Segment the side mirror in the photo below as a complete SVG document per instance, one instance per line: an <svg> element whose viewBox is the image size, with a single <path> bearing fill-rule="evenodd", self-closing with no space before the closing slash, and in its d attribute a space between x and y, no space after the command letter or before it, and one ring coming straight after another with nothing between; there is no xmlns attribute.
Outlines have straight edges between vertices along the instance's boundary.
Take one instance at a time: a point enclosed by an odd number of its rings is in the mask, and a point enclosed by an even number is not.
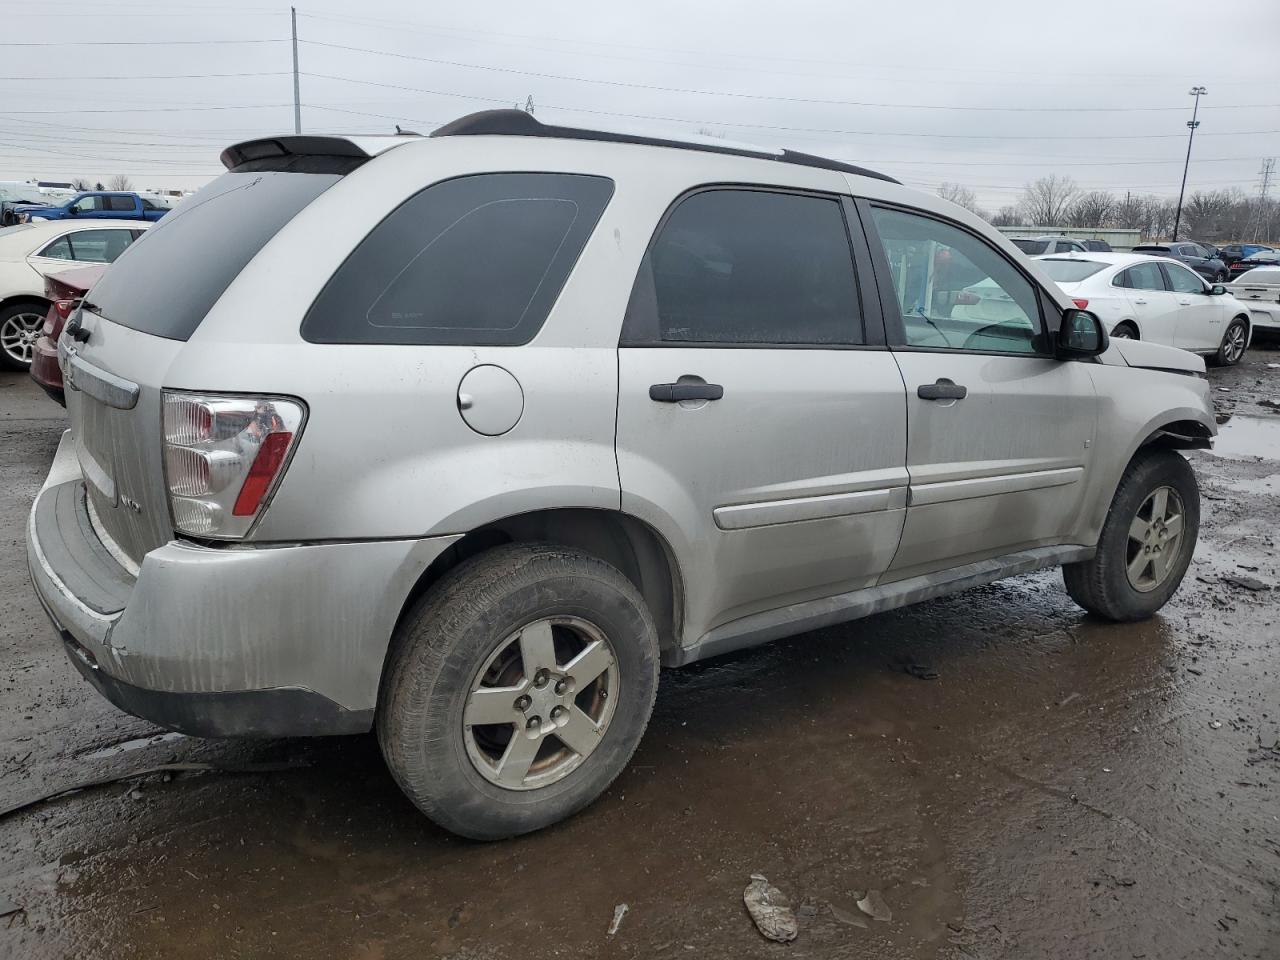
<svg viewBox="0 0 1280 960"><path fill-rule="evenodd" d="M1088 311L1079 309L1068 309L1063 314L1057 337L1056 354L1059 359L1082 359L1094 357L1104 352L1109 347L1109 337L1100 319L1094 314Z"/></svg>
<svg viewBox="0 0 1280 960"><path fill-rule="evenodd" d="M1213 284L1208 292L1209 294L1214 296L1227 294L1227 290L1225 286L1221 284Z"/></svg>

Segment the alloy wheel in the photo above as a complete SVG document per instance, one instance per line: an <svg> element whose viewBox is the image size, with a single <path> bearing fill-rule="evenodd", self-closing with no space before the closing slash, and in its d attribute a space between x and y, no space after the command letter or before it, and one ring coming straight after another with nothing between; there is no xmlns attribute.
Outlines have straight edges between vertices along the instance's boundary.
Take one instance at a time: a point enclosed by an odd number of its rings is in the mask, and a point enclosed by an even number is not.
<svg viewBox="0 0 1280 960"><path fill-rule="evenodd" d="M44 320L43 316L34 312L26 311L9 316L0 327L0 347L9 358L24 365L31 365L35 344L39 337Z"/></svg>
<svg viewBox="0 0 1280 960"><path fill-rule="evenodd" d="M1246 331L1243 325L1235 322L1227 331L1223 348L1224 357L1228 364L1233 364L1239 361L1245 352Z"/></svg>
<svg viewBox="0 0 1280 960"><path fill-rule="evenodd" d="M1156 589L1166 581L1175 567L1184 532L1184 507L1180 495L1171 486L1159 486L1145 499L1130 524L1127 543L1126 566L1128 582L1137 591L1146 593Z"/></svg>
<svg viewBox="0 0 1280 960"><path fill-rule="evenodd" d="M483 664L472 683L463 712L464 739L469 758L477 771L492 784L511 790L530 790L556 783L572 773L600 744L614 715L619 687L619 672L613 648L601 629L585 620L568 616L537 619L504 640Z"/></svg>

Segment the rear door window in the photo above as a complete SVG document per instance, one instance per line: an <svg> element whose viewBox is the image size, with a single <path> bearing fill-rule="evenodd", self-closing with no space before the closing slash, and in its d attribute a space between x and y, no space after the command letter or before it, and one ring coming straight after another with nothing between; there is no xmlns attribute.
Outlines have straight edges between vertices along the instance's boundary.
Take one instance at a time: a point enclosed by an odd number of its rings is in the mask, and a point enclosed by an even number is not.
<svg viewBox="0 0 1280 960"><path fill-rule="evenodd" d="M613 192L613 181L602 177L564 174L512 173L468 176L437 183L405 201L372 230L334 274L303 321L302 337L313 343L513 345L529 342L542 326Z"/></svg>
<svg viewBox="0 0 1280 960"><path fill-rule="evenodd" d="M157 222L123 255L93 288L90 308L114 322L148 334L186 341L237 275L277 232L308 204L340 179L342 172L299 172L275 170L225 173ZM319 162L325 158L297 158L298 164L329 170L333 164Z"/></svg>
<svg viewBox="0 0 1280 960"><path fill-rule="evenodd" d="M675 343L789 345L844 345L865 343L853 258L841 203L835 198L747 189L714 189L693 194L677 204L653 240L638 275L622 336L622 344Z"/></svg>
<svg viewBox="0 0 1280 960"><path fill-rule="evenodd" d="M1116 285L1141 290L1163 290L1167 289L1166 283L1157 263L1153 262L1135 264L1123 272L1120 276L1124 280Z"/></svg>
<svg viewBox="0 0 1280 960"><path fill-rule="evenodd" d="M117 195L105 197L106 201L106 209L109 211L126 211L131 212L136 209L135 203L132 197Z"/></svg>

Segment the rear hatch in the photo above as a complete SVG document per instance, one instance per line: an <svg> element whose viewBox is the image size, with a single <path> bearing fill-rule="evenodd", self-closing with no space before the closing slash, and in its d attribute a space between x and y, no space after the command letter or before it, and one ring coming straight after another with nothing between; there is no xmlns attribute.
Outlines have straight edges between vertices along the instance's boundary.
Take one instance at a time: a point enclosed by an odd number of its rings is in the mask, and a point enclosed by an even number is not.
<svg viewBox="0 0 1280 960"><path fill-rule="evenodd" d="M245 266L289 220L368 156L343 140L338 155L293 154L282 139L257 148L258 159L241 162L162 219L123 254L88 293L77 315L82 343L66 335L58 343L72 434L88 493L89 514L98 535L123 564L135 569L146 553L174 537L164 476L161 399L168 369L209 312ZM175 385L217 391L218 383ZM244 161L244 154L228 151L223 160ZM326 143L320 138L304 138L311 145Z"/></svg>

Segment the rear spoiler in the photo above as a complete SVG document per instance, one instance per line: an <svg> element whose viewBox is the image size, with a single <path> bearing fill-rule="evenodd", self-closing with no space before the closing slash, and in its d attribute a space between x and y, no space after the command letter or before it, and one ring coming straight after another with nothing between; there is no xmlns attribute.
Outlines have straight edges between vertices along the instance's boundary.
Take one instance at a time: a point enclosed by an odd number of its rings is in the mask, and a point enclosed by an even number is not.
<svg viewBox="0 0 1280 960"><path fill-rule="evenodd" d="M354 167L395 146L417 138L408 136L365 136L355 137L312 135L288 135L246 141L229 147L222 151L219 159L229 171L247 164L266 165L295 158L331 158L345 160Z"/></svg>

